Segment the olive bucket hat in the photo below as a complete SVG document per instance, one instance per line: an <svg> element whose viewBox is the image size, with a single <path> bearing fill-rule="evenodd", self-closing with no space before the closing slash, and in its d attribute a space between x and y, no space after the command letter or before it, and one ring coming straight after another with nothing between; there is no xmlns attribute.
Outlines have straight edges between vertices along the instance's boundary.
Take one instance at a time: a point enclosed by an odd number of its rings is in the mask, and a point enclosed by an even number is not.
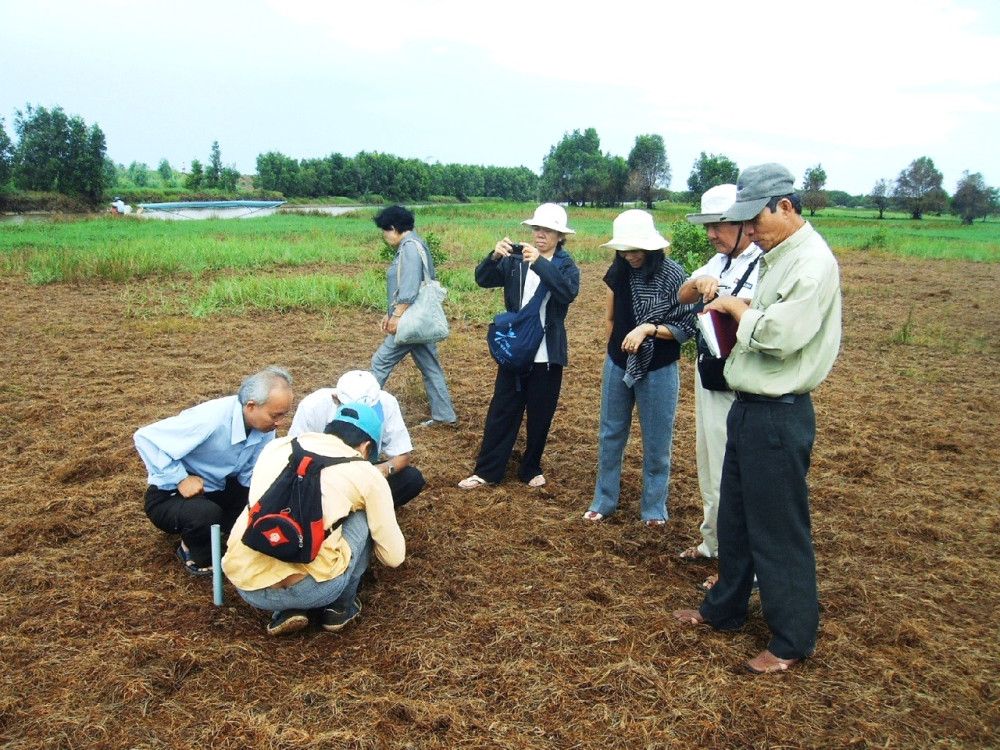
<svg viewBox="0 0 1000 750"><path fill-rule="evenodd" d="M775 163L767 163L746 168L739 176L737 183L737 192L735 201L729 209L725 210L720 221L741 222L753 219L762 211L771 198L789 195L794 192L794 178L790 171L782 165Z"/></svg>

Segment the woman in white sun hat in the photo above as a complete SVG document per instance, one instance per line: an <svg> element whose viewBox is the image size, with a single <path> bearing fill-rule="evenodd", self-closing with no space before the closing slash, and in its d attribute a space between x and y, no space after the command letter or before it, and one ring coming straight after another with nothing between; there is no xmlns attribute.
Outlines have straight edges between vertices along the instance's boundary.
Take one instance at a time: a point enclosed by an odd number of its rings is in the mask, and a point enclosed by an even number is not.
<svg viewBox="0 0 1000 750"><path fill-rule="evenodd" d="M631 426L633 409L637 406L643 442L643 482L640 508L641 520L648 526L662 526L666 523L672 437L679 387L678 362L681 344L696 332L692 308L678 303L677 292L687 277L683 268L663 253L670 243L656 230L651 214L635 209L623 212L613 222L613 239L602 246L616 250L615 258L604 279L607 286L605 328L608 341L602 379L597 478L594 499L583 519L599 522L616 512L619 498L623 457Z"/></svg>
<svg viewBox="0 0 1000 750"><path fill-rule="evenodd" d="M547 483L540 464L561 388L563 368L568 364L568 350L565 323L568 308L579 292L580 276L578 267L563 246L567 235L576 233L567 226L567 213L560 205L548 203L537 207L532 217L520 223L531 228L533 244L517 245L508 236L497 242L493 250L476 268L475 277L478 285L485 288L503 287L506 311L517 311L530 300L542 283L546 289L540 315L545 334L535 356L533 367L527 375L518 376L498 366L492 399L487 413L482 443L473 474L459 483L459 488L470 489L498 483L502 480L523 420L526 414L526 444L518 472L519 479L533 488Z"/></svg>

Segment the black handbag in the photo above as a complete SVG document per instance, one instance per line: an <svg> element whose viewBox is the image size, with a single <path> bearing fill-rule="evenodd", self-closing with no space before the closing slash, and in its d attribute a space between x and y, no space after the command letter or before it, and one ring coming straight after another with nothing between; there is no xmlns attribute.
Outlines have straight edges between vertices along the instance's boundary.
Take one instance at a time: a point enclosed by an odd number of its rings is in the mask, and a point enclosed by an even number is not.
<svg viewBox="0 0 1000 750"><path fill-rule="evenodd" d="M731 390L724 377L724 370L727 359L725 357L717 358L711 354L701 335L697 336L697 367L702 387L712 391L727 391ZM746 271L734 289L731 295L736 296L746 282L760 258L761 254L751 262ZM704 306L699 303L699 308Z"/></svg>

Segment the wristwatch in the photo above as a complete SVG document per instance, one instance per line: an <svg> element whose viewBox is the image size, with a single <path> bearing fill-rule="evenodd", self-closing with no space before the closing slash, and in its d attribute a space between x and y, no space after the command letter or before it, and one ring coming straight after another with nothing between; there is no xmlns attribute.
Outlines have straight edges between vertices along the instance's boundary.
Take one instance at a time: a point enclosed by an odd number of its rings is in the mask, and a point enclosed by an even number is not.
<svg viewBox="0 0 1000 750"><path fill-rule="evenodd" d="M393 475L395 471L395 466L391 463L390 459L387 463L388 469L387 469L389 477Z"/></svg>

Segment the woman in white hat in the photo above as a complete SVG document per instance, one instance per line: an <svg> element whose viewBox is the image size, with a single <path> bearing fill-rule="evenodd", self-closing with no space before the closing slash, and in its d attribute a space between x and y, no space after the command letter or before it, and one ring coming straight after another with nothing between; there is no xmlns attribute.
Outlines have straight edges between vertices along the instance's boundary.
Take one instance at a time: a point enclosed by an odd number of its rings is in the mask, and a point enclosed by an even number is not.
<svg viewBox="0 0 1000 750"><path fill-rule="evenodd" d="M663 253L670 243L657 232L651 215L642 210L626 210L613 221L613 240L602 245L616 250L616 256L604 279L607 286L605 329L608 340L602 382L597 480L594 499L583 519L600 522L617 511L621 481L622 461L631 426L633 407L638 407L643 446L643 485L640 505L641 519L648 527L666 524L672 437L679 387L678 361L681 343L695 334L695 322L691 308L678 302L676 293L687 277L683 268Z"/></svg>
<svg viewBox="0 0 1000 750"><path fill-rule="evenodd" d="M503 287L506 311L517 311L532 298L542 283L547 290L543 298L540 315L545 334L537 350L531 371L526 375L516 375L498 366L492 399L487 413L482 444L473 474L458 484L468 490L502 481L523 418L527 415L525 448L518 472L520 480L532 487L540 487L547 483L540 464L561 388L562 372L569 359L565 321L568 308L579 292L580 276L578 267L563 246L567 235L575 233L567 224L567 212L559 205L548 203L539 206L532 217L521 223L531 228L533 244L516 245L508 236L496 243L494 250L476 267L476 283L485 288Z"/></svg>

